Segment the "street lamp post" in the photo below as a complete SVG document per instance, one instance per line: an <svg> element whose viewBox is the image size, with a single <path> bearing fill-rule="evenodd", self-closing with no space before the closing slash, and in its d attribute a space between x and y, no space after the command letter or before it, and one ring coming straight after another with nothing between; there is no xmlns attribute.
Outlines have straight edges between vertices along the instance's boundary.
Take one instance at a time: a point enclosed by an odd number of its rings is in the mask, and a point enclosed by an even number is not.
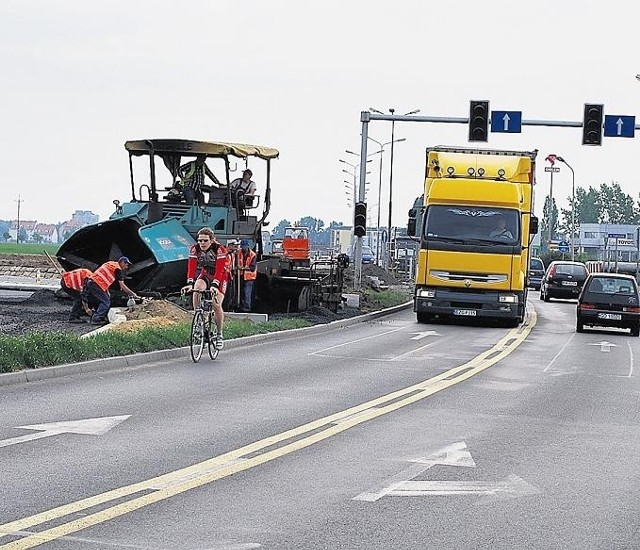
<svg viewBox="0 0 640 550"><path fill-rule="evenodd" d="M388 219L387 236L388 250L386 266L388 270L391 263L391 236L392 214L392 201L393 179L394 144L395 139L394 138L395 120L393 118L391 128L391 140L390 163L389 186L389 198ZM401 116L407 116L415 114L419 112L419 109L415 109ZM380 114L384 114L382 112L370 107L370 111ZM395 112L395 108L389 108L389 112L393 116Z"/></svg>
<svg viewBox="0 0 640 550"><path fill-rule="evenodd" d="M575 261L575 174L574 170L566 161L563 157L557 156L556 158L570 169L572 174L572 197L571 220L571 261Z"/></svg>
<svg viewBox="0 0 640 550"><path fill-rule="evenodd" d="M382 171L383 165L383 155L384 147L390 144L394 144L391 141L382 143L368 136L369 141L370 140L377 144L380 148L378 152L380 153L379 174L378 199L377 216L376 239L376 265L379 265L380 261L379 251L380 247L380 238L381 204ZM397 142L405 141L407 138L400 138L394 141Z"/></svg>
<svg viewBox="0 0 640 550"><path fill-rule="evenodd" d="M640 282L639 272L640 270L640 226L636 228L636 282Z"/></svg>
<svg viewBox="0 0 640 550"><path fill-rule="evenodd" d="M353 213L352 217L355 218L355 205L358 200L357 187L357 180L358 170L360 166L360 163L356 164L353 164L343 159L339 159L339 162L345 164L349 166L353 169L353 172L343 169L343 172L349 174L353 179ZM352 154L356 154L350 151L346 150L345 152ZM367 164L372 161L371 159L366 161ZM367 175L371 172L366 172Z"/></svg>
<svg viewBox="0 0 640 550"><path fill-rule="evenodd" d="M20 199L20 193L17 200L14 199L14 202L17 202L17 223L16 240L16 244L19 244L20 222L20 211L21 203L24 202L24 199Z"/></svg>

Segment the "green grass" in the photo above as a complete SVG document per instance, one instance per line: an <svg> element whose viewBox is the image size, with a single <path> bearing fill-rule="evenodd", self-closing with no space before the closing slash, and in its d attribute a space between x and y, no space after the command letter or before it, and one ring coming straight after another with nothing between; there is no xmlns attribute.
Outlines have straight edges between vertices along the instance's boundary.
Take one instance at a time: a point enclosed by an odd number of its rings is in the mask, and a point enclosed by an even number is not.
<svg viewBox="0 0 640 550"><path fill-rule="evenodd" d="M371 308L378 309L382 309L406 303L412 299L412 296L407 291L387 290L379 292L371 290L366 290L361 295L361 301L366 304Z"/></svg>
<svg viewBox="0 0 640 550"><path fill-rule="evenodd" d="M63 332L35 332L22 336L14 336L0 335L0 373L85 361L164 349L184 347L189 345L190 331L190 323L179 323L169 327L161 328L143 328L134 333L111 331L107 331L85 339ZM281 331L310 326L309 322L297 319L289 319L256 324L249 321L233 321L229 320L225 322L225 340L256 334Z"/></svg>
<svg viewBox="0 0 640 550"><path fill-rule="evenodd" d="M60 247L56 244L42 243L38 244L34 243L0 243L0 255L5 254L44 254L43 250L47 252L51 255L54 255Z"/></svg>

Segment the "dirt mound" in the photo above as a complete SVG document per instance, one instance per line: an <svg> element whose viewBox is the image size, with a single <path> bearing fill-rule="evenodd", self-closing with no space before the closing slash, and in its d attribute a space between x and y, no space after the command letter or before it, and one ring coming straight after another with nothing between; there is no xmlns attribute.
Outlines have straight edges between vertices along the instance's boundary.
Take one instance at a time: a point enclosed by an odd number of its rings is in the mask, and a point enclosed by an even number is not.
<svg viewBox="0 0 640 550"><path fill-rule="evenodd" d="M122 312L128 321L136 321L154 318L163 318L173 322L178 322L187 320L191 318L192 314L173 303L165 300L158 300L144 299L141 304L137 304L134 306L123 309Z"/></svg>

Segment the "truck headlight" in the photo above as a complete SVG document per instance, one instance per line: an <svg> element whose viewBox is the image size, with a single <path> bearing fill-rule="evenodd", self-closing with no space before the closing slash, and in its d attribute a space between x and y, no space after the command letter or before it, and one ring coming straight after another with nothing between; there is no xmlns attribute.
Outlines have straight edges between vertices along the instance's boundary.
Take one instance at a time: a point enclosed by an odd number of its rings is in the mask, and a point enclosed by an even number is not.
<svg viewBox="0 0 640 550"><path fill-rule="evenodd" d="M418 297L425 298L434 298L437 292L433 289L420 288L422 289L418 289L417 293Z"/></svg>
<svg viewBox="0 0 640 550"><path fill-rule="evenodd" d="M512 294L502 294L504 295L499 295L499 302L502 303L517 303L517 296Z"/></svg>

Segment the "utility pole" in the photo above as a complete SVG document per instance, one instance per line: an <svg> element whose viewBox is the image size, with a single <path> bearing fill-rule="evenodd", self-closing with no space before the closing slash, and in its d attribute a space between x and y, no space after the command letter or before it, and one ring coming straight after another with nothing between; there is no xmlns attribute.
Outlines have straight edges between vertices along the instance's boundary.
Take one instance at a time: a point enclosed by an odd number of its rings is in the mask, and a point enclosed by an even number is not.
<svg viewBox="0 0 640 550"><path fill-rule="evenodd" d="M14 202L17 202L17 223L16 240L16 244L19 244L20 224L20 211L21 203L24 202L24 199L21 199L19 193L18 198L19 199L14 199Z"/></svg>

